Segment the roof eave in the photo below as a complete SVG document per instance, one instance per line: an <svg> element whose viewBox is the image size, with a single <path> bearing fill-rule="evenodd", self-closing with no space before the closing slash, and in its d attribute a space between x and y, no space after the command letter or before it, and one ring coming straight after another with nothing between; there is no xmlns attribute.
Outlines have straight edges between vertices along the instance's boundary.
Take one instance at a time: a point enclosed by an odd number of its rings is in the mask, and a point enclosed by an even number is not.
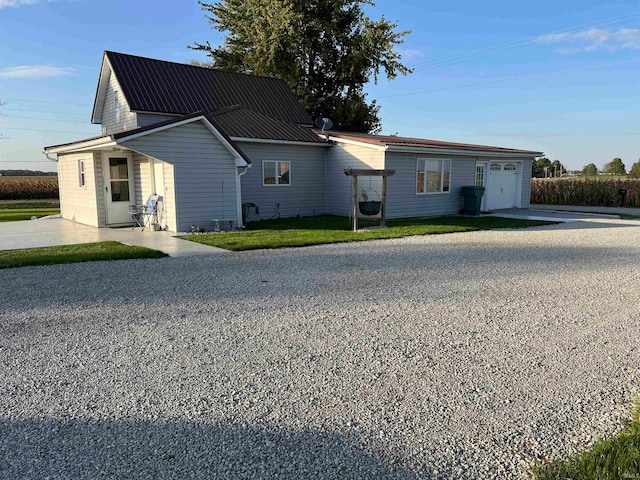
<svg viewBox="0 0 640 480"><path fill-rule="evenodd" d="M109 135L88 141L82 141L74 143L55 146L45 147L44 149L44 153L55 154L88 151L89 150L94 150L117 145L112 136Z"/></svg>
<svg viewBox="0 0 640 480"><path fill-rule="evenodd" d="M386 150L390 152L401 153L415 153L438 154L450 155L471 156L496 157L503 158L531 158L543 155L543 152L525 151L496 151L477 149L436 148L425 146L413 146L391 145L387 145Z"/></svg>

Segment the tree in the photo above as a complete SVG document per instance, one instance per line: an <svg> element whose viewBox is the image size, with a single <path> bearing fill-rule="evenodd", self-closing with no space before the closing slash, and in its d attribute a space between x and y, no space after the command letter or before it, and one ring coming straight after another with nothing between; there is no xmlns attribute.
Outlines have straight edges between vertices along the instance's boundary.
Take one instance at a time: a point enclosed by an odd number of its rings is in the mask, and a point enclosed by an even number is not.
<svg viewBox="0 0 640 480"><path fill-rule="evenodd" d="M389 79L394 79L399 74L406 75L412 71L401 63L401 55L394 50L411 31L396 32L397 23L386 20L384 16L378 20L372 20L364 14L362 5L374 5L370 0L220 0L215 3L208 3L198 0L213 28L226 34L223 45L214 47L208 43L196 43L189 48L206 52L216 68L279 78L286 82L312 117L325 116L333 120L336 129L363 132L380 132L379 106L373 101L368 103L364 88L372 78L376 83L382 72Z"/></svg>
<svg viewBox="0 0 640 480"><path fill-rule="evenodd" d="M633 164L630 171L630 174L634 176L640 176L640 161L638 161Z"/></svg>
<svg viewBox="0 0 640 480"><path fill-rule="evenodd" d="M583 175L586 176L595 176L598 174L598 170L595 164L591 163L589 164L584 166L582 170Z"/></svg>
<svg viewBox="0 0 640 480"><path fill-rule="evenodd" d="M553 171L551 161L545 157L541 157L537 159L532 163L532 177L542 178L551 175Z"/></svg>
<svg viewBox="0 0 640 480"><path fill-rule="evenodd" d="M552 167L551 175L555 177L562 177L563 174L566 174L566 169L561 163L559 160L555 160L552 162L551 169Z"/></svg>
<svg viewBox="0 0 640 480"><path fill-rule="evenodd" d="M626 175L626 168L624 164L621 159L616 157L611 162L604 164L604 173L612 175L616 175L621 176Z"/></svg>

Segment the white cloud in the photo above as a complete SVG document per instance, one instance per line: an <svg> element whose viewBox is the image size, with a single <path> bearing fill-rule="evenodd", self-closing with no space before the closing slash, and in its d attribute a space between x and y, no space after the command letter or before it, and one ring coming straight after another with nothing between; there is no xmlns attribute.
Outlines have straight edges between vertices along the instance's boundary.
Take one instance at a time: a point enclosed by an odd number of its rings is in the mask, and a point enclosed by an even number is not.
<svg viewBox="0 0 640 480"><path fill-rule="evenodd" d="M52 65L33 65L29 66L19 66L0 69L0 79L31 79L48 78L69 75L75 72L75 68L63 67L59 67Z"/></svg>
<svg viewBox="0 0 640 480"><path fill-rule="evenodd" d="M0 9L13 7L17 7L27 5L32 5L40 3L47 3L52 2L57 0L0 0Z"/></svg>
<svg viewBox="0 0 640 480"><path fill-rule="evenodd" d="M576 32L546 34L537 38L537 43L554 44L570 44L575 45L580 48L562 49L561 51L565 53L576 52L589 52L603 49L614 50L640 50L640 29L623 28L616 30L606 30L595 28Z"/></svg>
<svg viewBox="0 0 640 480"><path fill-rule="evenodd" d="M408 48L404 49L400 48L398 51L402 58L406 60L418 59L422 57L423 55L422 51L421 50Z"/></svg>

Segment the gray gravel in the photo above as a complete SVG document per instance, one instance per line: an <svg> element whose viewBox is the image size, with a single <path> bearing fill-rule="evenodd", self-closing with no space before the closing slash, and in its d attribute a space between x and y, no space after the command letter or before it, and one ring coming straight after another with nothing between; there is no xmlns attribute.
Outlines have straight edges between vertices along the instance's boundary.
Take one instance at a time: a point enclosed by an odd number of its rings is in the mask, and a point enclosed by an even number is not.
<svg viewBox="0 0 640 480"><path fill-rule="evenodd" d="M573 453L620 429L640 384L640 222L583 222L524 230L482 232L238 254L38 267L0 271L0 478L244 478L526 478L532 463Z"/></svg>

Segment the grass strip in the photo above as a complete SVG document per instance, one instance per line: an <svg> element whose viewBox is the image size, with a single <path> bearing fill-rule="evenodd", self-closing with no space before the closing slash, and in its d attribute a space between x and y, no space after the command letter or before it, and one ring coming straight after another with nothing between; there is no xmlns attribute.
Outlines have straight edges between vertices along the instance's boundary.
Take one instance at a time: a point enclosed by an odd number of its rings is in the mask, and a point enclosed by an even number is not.
<svg viewBox="0 0 640 480"><path fill-rule="evenodd" d="M31 207L17 208L13 206L9 207L5 205L0 205L0 222L29 220L34 216L39 218L45 216L52 215L56 215L60 213L60 209L51 205L47 206Z"/></svg>
<svg viewBox="0 0 640 480"><path fill-rule="evenodd" d="M167 257L165 253L144 247L132 246L113 241L103 242L24 249L0 251L0 269L21 267L97 261L145 258L158 258Z"/></svg>
<svg viewBox="0 0 640 480"><path fill-rule="evenodd" d="M570 479L593 480L636 479L640 478L640 405L636 405L631 421L621 433L611 438L600 440L589 450L560 463L534 468L533 475L534 480L561 480Z"/></svg>
<svg viewBox="0 0 640 480"><path fill-rule="evenodd" d="M416 235L427 235L504 228L523 228L557 223L551 222L493 217L462 217L458 216L434 218L388 220L388 228L351 232L349 218L333 216L321 216L297 219L280 219L248 223L247 231L181 236L180 238L233 251L295 247L334 243L398 238ZM378 221L364 220L358 222L361 228L377 225Z"/></svg>

